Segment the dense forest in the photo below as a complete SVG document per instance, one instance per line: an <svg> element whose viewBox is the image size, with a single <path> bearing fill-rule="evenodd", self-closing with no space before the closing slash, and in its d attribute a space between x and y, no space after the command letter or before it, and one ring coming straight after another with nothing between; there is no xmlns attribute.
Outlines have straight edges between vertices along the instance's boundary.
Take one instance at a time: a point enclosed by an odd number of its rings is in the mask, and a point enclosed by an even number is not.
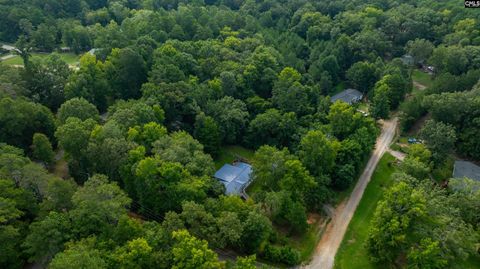
<svg viewBox="0 0 480 269"><path fill-rule="evenodd" d="M22 268L29 263L52 268L256 268L258 262L286 266L299 265L308 259L294 242L308 232L310 215L323 214L324 203L335 203L355 183L373 149L381 128L377 121L398 115L402 131L406 133L425 118L419 134L424 144L412 146L395 177L395 183L377 206L367 246L370 258L382 268L446 268L479 253L480 235L480 182L471 180L459 191L460 180L451 180L450 188L431 180L433 174L441 174L454 155L480 162L480 11L466 8L458 1L294 0L0 0L0 41L15 47L12 51L22 59L22 67L0 63L0 268ZM225 187L212 177L224 147L235 145L251 151L252 178L256 191L246 199L225 194ZM434 84L421 92L412 93L412 70L429 66ZM331 102L329 97L347 88L359 89L370 109L366 114L362 103ZM81 55L78 66L68 65L61 56L65 50ZM221 257L225 250L236 254L236 259ZM412 63L405 63L404 55L410 55Z"/></svg>

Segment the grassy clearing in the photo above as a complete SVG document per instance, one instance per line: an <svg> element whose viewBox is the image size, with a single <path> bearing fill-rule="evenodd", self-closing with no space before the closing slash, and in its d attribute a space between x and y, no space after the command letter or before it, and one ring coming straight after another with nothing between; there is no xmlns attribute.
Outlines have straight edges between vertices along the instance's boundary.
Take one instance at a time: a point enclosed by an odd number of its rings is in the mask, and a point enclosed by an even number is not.
<svg viewBox="0 0 480 269"><path fill-rule="evenodd" d="M428 74L417 69L414 69L412 73L412 79L423 85L427 87L427 88L432 86L433 82L431 75Z"/></svg>
<svg viewBox="0 0 480 269"><path fill-rule="evenodd" d="M395 167L390 164L395 158L387 152L380 161L375 171L369 184L366 189L362 199L359 204L351 221L348 228L339 250L335 258L335 268L340 269L360 269L377 268L369 261L365 246L370 227L370 223L374 213L377 204L383 195L383 191L392 185L391 175L395 172Z"/></svg>
<svg viewBox="0 0 480 269"><path fill-rule="evenodd" d="M73 53L59 53L60 57L64 61L69 65L77 65L81 56ZM4 64L9 65L23 65L23 61L21 57L17 55L14 57L1 62ZM51 54L43 53L32 53L32 58L41 59L46 58L46 57Z"/></svg>
<svg viewBox="0 0 480 269"><path fill-rule="evenodd" d="M215 159L215 165L216 169L220 169L223 165L227 163L231 163L235 160L239 158L244 158L242 159L250 160L253 158L254 152L253 150L249 149L239 146L233 145L235 146L225 146L220 150L220 154Z"/></svg>
<svg viewBox="0 0 480 269"><path fill-rule="evenodd" d="M330 96L332 96L346 89L346 83L344 81L340 81L342 82L338 82L340 83L338 84L333 88L333 92L330 93Z"/></svg>
<svg viewBox="0 0 480 269"><path fill-rule="evenodd" d="M358 110L368 113L370 108L368 104L363 102L359 102L361 103L358 103L357 108Z"/></svg>

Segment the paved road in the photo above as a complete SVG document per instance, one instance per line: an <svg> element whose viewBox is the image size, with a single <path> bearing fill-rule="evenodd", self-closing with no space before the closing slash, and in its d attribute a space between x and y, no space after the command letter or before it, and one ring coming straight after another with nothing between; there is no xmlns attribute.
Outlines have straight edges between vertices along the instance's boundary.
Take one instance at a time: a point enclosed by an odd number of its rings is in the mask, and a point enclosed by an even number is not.
<svg viewBox="0 0 480 269"><path fill-rule="evenodd" d="M380 159L388 148L394 136L397 125L397 118L383 122L382 132L377 140L375 149L361 176L346 203L339 206L336 210L331 222L328 225L322 238L317 247L316 253L311 263L304 268L329 269L333 268L335 255L341 243L350 221L362 197L366 187Z"/></svg>

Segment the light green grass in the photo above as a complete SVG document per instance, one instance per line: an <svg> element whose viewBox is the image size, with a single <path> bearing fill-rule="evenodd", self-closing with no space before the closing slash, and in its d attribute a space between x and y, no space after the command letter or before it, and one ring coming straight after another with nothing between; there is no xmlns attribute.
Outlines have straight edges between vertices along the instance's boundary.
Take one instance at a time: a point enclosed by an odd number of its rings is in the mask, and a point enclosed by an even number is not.
<svg viewBox="0 0 480 269"><path fill-rule="evenodd" d="M370 108L368 104L363 102L359 102L361 103L357 103L357 109L364 112L368 113Z"/></svg>
<svg viewBox="0 0 480 269"><path fill-rule="evenodd" d="M59 53L60 57L64 61L69 65L77 65L79 61L80 57L80 56L73 53ZM21 57L17 55L14 57L1 62L4 64L9 65L23 65L23 61ZM32 58L41 59L47 58L46 57L51 54L39 53L32 53Z"/></svg>
<svg viewBox="0 0 480 269"><path fill-rule="evenodd" d="M253 158L254 151L253 150L242 147L240 146L235 145L231 146L225 146L221 149L219 154L215 159L215 165L216 169L220 169L224 164L230 164L235 160L239 158L241 158L245 159L249 161Z"/></svg>
<svg viewBox="0 0 480 269"><path fill-rule="evenodd" d="M369 260L365 245L370 227L370 223L377 205L378 201L382 198L384 190L392 184L391 176L396 169L390 164L394 161L394 157L386 153L379 162L370 182L367 187L351 221L335 259L335 268L340 269L361 269L376 268Z"/></svg>
<svg viewBox="0 0 480 269"><path fill-rule="evenodd" d="M427 87L431 87L433 83L432 76L427 73L421 71L417 69L414 69L412 73L412 79L423 85Z"/></svg>

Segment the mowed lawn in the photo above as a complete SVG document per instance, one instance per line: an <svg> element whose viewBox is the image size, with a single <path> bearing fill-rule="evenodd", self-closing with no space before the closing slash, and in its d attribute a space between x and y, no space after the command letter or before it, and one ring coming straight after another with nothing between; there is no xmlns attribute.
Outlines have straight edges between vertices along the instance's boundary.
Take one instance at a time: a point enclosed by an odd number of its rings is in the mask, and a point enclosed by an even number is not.
<svg viewBox="0 0 480 269"><path fill-rule="evenodd" d="M235 160L239 158L245 159L250 161L253 158L254 152L253 150L249 149L240 146L234 145L230 145L232 146L226 146L222 147L219 154L215 159L215 165L216 169L220 169L224 164L230 164Z"/></svg>
<svg viewBox="0 0 480 269"><path fill-rule="evenodd" d="M64 61L69 65L77 65L81 56L73 53L58 53L63 61ZM1 62L4 64L9 65L23 65L23 61L21 57L17 55L14 57ZM51 54L45 53L32 53L32 58L42 59L45 58Z"/></svg>
<svg viewBox="0 0 480 269"><path fill-rule="evenodd" d="M387 152L380 161L370 181L350 223L344 238L335 258L335 268L340 269L360 269L377 268L369 260L365 245L368 235L371 220L373 217L378 201L382 198L384 190L392 185L391 175L395 172L395 167L391 163L396 159Z"/></svg>
<svg viewBox="0 0 480 269"><path fill-rule="evenodd" d="M432 86L433 83L432 76L427 73L420 71L422 70L414 69L412 75L412 79L417 82L427 87L427 88Z"/></svg>

